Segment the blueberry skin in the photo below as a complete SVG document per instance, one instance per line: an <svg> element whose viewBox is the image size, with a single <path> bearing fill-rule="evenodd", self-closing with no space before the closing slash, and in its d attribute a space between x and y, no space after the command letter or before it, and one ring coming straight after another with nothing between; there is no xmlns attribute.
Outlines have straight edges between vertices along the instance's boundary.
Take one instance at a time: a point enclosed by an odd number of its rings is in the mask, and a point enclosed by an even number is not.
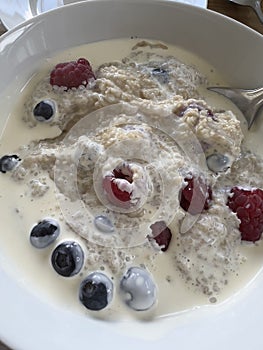
<svg viewBox="0 0 263 350"><path fill-rule="evenodd" d="M71 241L65 241L56 247L53 252L51 258L51 262L54 269L58 274L64 277L71 277L79 273L83 266L84 262L84 253L81 247L77 242Z"/></svg>
<svg viewBox="0 0 263 350"><path fill-rule="evenodd" d="M16 155L6 155L1 158L0 159L0 171L3 173L7 173L5 172L11 171L16 167L19 161L21 161L21 159Z"/></svg>
<svg viewBox="0 0 263 350"><path fill-rule="evenodd" d="M60 227L58 223L58 222L53 219L48 219L48 218L41 221L36 225L32 228L30 235L30 241L32 245L36 248L41 249L45 248L51 244L56 240L60 233Z"/></svg>
<svg viewBox="0 0 263 350"><path fill-rule="evenodd" d="M80 286L79 293L79 298L81 303L88 309L94 311L98 311L103 309L108 306L112 299L113 295L113 284L111 280L104 274L100 272L93 272L83 280Z"/></svg>
<svg viewBox="0 0 263 350"><path fill-rule="evenodd" d="M225 155L217 153L211 155L206 158L207 165L210 170L216 173L226 171L230 166L230 159Z"/></svg>
<svg viewBox="0 0 263 350"><path fill-rule="evenodd" d="M33 110L33 114L36 120L40 122L47 122L51 120L54 115L55 111L55 105L53 101L49 100L45 100L41 101L35 106Z"/></svg>
<svg viewBox="0 0 263 350"><path fill-rule="evenodd" d="M112 223L109 218L103 215L99 215L95 217L94 222L95 227L101 232L106 233L110 233L114 232L114 227Z"/></svg>
<svg viewBox="0 0 263 350"><path fill-rule="evenodd" d="M157 299L157 288L149 272L141 267L130 267L126 272L122 278L120 284L120 293L125 304L135 311L144 311L149 309L156 303Z"/></svg>

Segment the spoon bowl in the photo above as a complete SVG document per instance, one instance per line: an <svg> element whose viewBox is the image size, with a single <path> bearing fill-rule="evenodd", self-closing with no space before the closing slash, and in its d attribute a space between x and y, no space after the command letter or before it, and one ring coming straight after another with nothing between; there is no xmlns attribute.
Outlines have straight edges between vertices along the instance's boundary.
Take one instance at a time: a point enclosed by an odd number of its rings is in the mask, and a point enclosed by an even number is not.
<svg viewBox="0 0 263 350"><path fill-rule="evenodd" d="M240 110L243 114L246 120L248 125L248 129L251 128L259 113L258 112L263 104L263 88L251 89L232 88L226 87L208 87L208 90L216 92L226 97L232 101Z"/></svg>

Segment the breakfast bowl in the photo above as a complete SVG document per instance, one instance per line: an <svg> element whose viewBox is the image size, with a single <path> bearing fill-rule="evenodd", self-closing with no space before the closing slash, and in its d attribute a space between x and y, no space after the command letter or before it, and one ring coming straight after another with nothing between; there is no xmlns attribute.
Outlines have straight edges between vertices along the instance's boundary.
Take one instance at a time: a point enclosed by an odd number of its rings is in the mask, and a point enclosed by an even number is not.
<svg viewBox="0 0 263 350"><path fill-rule="evenodd" d="M260 232L246 226L247 209L251 218L262 218L262 115L248 132L242 113L229 100L206 89L211 85L223 85L250 89L262 86L263 78L258 73L263 54L262 36L237 22L208 10L169 1L133 1L95 0L68 5L33 18L9 31L0 40L1 89L2 115L0 121L1 136L0 183L1 206L0 265L1 296L0 301L0 339L15 349L68 349L87 346L156 349L162 346L177 346L184 350L199 345L205 349L227 347L256 347L261 344L260 330L263 251Z"/></svg>

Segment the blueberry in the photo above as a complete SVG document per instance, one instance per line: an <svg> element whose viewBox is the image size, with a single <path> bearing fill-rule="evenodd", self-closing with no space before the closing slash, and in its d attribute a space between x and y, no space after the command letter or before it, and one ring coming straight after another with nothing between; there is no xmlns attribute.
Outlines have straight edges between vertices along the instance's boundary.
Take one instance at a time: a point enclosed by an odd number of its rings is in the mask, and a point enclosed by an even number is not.
<svg viewBox="0 0 263 350"><path fill-rule="evenodd" d="M229 158L227 156L217 153L216 153L207 157L206 161L207 163L208 168L212 171L216 173L225 171L229 168L230 164L229 165L230 161Z"/></svg>
<svg viewBox="0 0 263 350"><path fill-rule="evenodd" d="M111 280L104 274L100 272L93 272L85 278L82 282L80 286L79 295L80 302L88 309L94 311L98 311L103 309L111 302L113 295L113 284Z"/></svg>
<svg viewBox="0 0 263 350"><path fill-rule="evenodd" d="M42 100L44 101L40 101L34 108L33 113L36 120L40 122L47 122L51 120L55 113L55 103L51 100Z"/></svg>
<svg viewBox="0 0 263 350"><path fill-rule="evenodd" d="M71 241L65 241L56 247L52 254L51 258L51 262L53 267L58 274L65 277L70 277L75 275L79 273L83 265L84 261L84 253L81 247L77 242Z"/></svg>
<svg viewBox="0 0 263 350"><path fill-rule="evenodd" d="M122 278L120 284L120 290L122 297L124 301L128 306L134 310L138 311L142 311L150 309L156 301L157 288L149 272L142 268L138 267L132 267L127 270L126 274Z"/></svg>
<svg viewBox="0 0 263 350"><path fill-rule="evenodd" d="M110 233L114 232L114 228L112 223L109 218L103 215L98 215L100 216L96 216L94 220L94 224L98 230L104 233Z"/></svg>
<svg viewBox="0 0 263 350"><path fill-rule="evenodd" d="M169 76L167 70L166 70L162 68L154 68L152 71L152 75L156 78L157 78L160 83L165 84L169 81Z"/></svg>
<svg viewBox="0 0 263 350"><path fill-rule="evenodd" d="M0 170L2 173L6 173L8 171L12 171L17 165L21 159L16 155L6 155L1 158L0 159Z"/></svg>
<svg viewBox="0 0 263 350"><path fill-rule="evenodd" d="M56 240L60 233L60 227L57 221L56 221L52 219L45 219L41 221L36 225L35 225L31 231L30 236L30 241L33 246L40 249L45 248L51 244Z"/></svg>

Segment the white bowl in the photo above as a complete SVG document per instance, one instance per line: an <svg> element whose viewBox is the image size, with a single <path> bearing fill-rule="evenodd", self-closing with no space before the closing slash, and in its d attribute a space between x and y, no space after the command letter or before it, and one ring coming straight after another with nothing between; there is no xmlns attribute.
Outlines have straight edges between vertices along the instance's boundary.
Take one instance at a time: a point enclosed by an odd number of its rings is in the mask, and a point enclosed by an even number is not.
<svg viewBox="0 0 263 350"><path fill-rule="evenodd" d="M6 1L2 1L0 4L0 17L2 22L7 29L11 29L23 22L34 16L56 8L65 5L73 3L80 1L86 1L84 0L22 0L10 0ZM181 2L197 6L206 8L207 4L207 0L179 0Z"/></svg>
<svg viewBox="0 0 263 350"><path fill-rule="evenodd" d="M166 1L130 1L96 0L69 5L31 19L2 36L0 43L0 65L1 69L0 90L0 102L7 104L7 111L12 108L21 88L43 59L67 48L91 42L108 39L134 36L156 39L178 45L200 56L211 64L228 79L230 85L251 88L263 85L262 65L263 49L263 37L259 34L235 21L213 12L188 5ZM263 278L262 274L230 302L214 307L204 307L192 312L173 317L146 323L127 321L116 324L94 320L83 315L72 313L41 300L25 287L27 282L17 276L13 269L13 262L1 253L0 245L0 338L15 349L33 350L62 349L66 350L94 348L99 349L115 348L136 349L155 349L171 347L181 349L246 349L250 347L257 349L263 342L261 338L261 323L263 308ZM3 101L4 90L10 81L17 83L9 99ZM5 125L7 115L2 115L0 122L0 129ZM0 243L1 237L6 232L0 231Z"/></svg>

